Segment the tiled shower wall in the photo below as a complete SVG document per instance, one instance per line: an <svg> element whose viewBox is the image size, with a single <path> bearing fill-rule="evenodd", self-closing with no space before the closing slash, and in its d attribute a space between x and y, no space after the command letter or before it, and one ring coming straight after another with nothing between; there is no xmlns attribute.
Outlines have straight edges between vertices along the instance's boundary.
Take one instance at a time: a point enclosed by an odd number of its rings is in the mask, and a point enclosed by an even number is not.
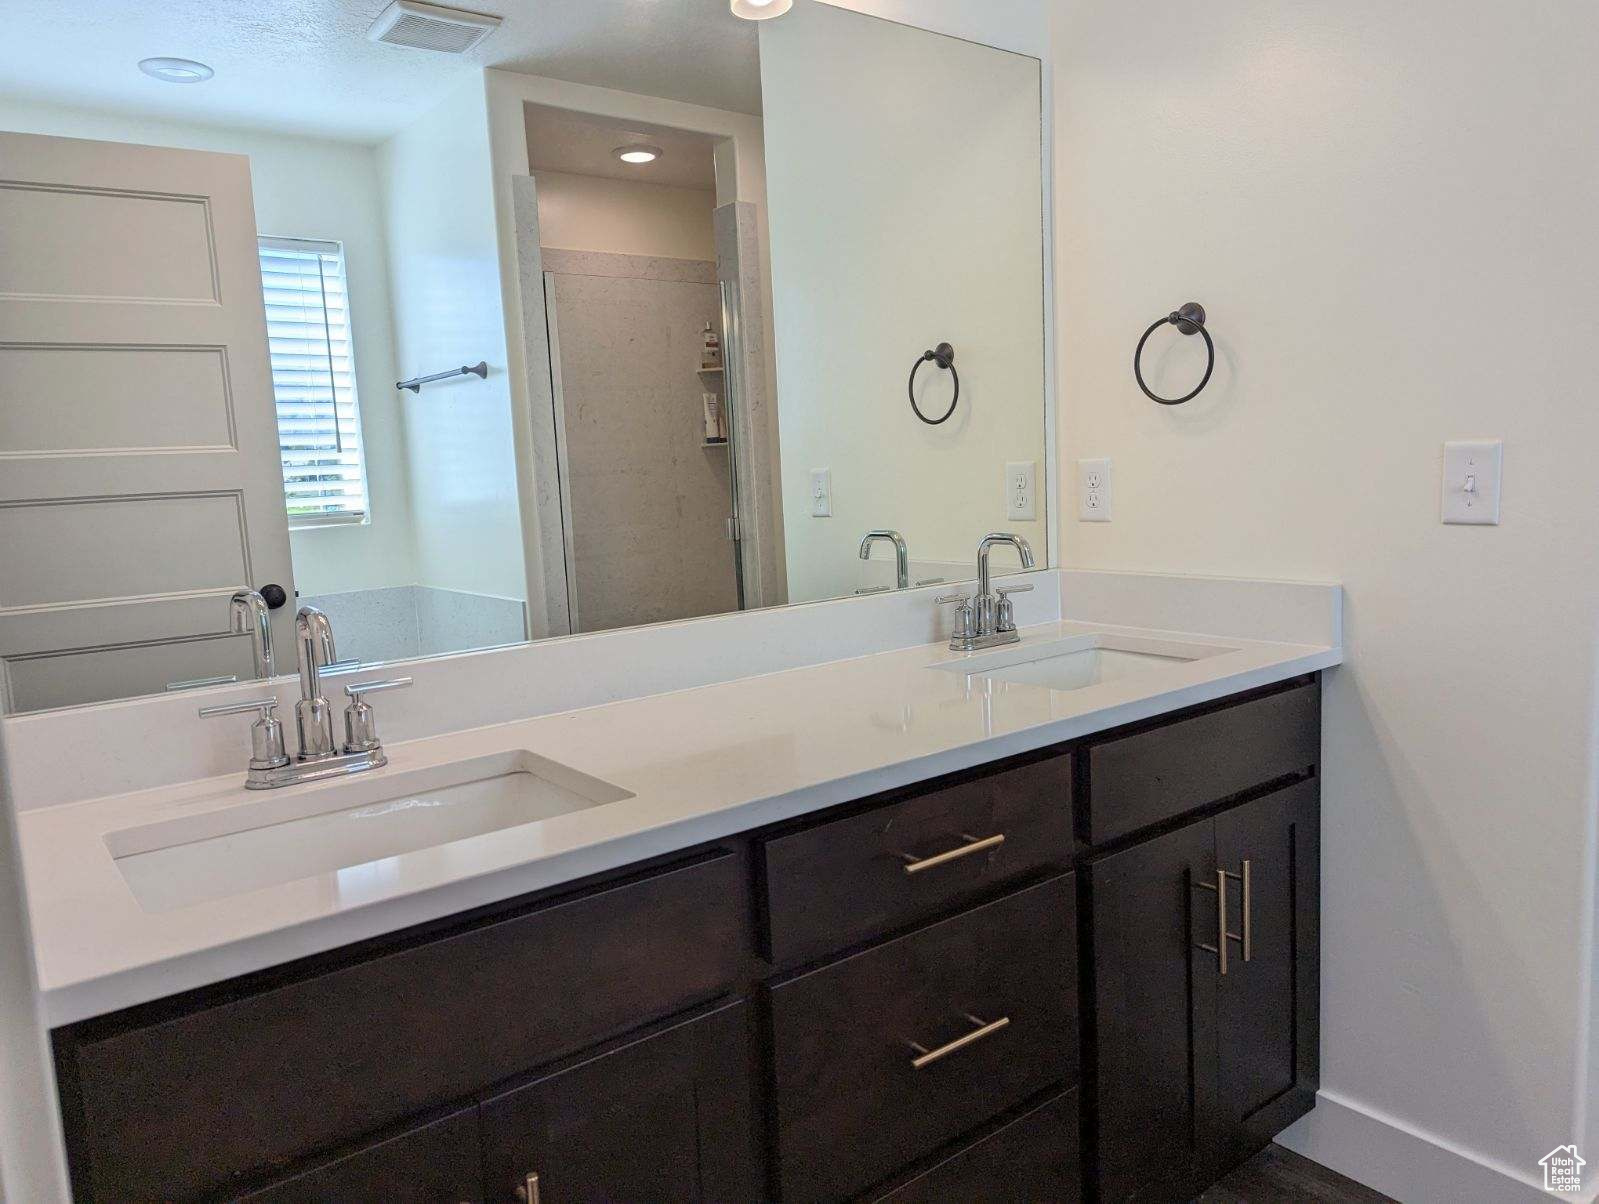
<svg viewBox="0 0 1599 1204"><path fill-rule="evenodd" d="M722 391L719 376L699 372L704 326L721 327L721 304L715 263L546 248L542 252L551 294L563 432L563 474L570 501L569 544L574 630L591 631L725 612L739 608L733 544L727 536L727 518L732 514L730 447L705 445L701 394Z"/></svg>

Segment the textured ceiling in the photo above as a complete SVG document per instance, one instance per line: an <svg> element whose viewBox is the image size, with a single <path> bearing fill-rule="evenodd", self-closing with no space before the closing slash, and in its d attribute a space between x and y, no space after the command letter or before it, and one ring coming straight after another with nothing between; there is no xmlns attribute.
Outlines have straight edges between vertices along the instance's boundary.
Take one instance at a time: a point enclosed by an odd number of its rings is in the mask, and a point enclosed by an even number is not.
<svg viewBox="0 0 1599 1204"><path fill-rule="evenodd" d="M541 170L565 172L712 191L715 187L713 140L707 136L637 124L606 121L529 103L524 105L530 166L535 173ZM646 164L627 164L616 159L614 149L631 142L644 142L661 148L661 158Z"/></svg>
<svg viewBox="0 0 1599 1204"><path fill-rule="evenodd" d="M237 125L375 142L407 124L478 66L498 67L748 113L761 111L756 27L731 15L725 0L469 0L460 6L504 17L504 24L474 50L459 56L371 43L365 31L388 0L5 0L0 7L0 96L225 125ZM140 74L136 61L153 55L192 58L212 65L217 76L204 84L172 85Z"/></svg>

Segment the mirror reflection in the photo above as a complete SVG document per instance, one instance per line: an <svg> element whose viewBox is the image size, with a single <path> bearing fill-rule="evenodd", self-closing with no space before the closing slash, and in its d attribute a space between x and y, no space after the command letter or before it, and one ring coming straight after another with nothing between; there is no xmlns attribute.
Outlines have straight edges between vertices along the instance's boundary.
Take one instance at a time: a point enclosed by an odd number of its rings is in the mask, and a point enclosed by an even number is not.
<svg viewBox="0 0 1599 1204"><path fill-rule="evenodd" d="M474 0L475 12L391 4L377 19L356 0L262 0L246 15L227 6L26 0L10 12L0 75L0 682L6 711L33 711L296 671L295 613L316 607L319 655L336 669L747 609L971 579L984 534L1015 532L1043 567L1047 553L1040 76L1038 61L810 0L767 20L743 20L725 0ZM1018 563L1001 547L995 572Z"/></svg>

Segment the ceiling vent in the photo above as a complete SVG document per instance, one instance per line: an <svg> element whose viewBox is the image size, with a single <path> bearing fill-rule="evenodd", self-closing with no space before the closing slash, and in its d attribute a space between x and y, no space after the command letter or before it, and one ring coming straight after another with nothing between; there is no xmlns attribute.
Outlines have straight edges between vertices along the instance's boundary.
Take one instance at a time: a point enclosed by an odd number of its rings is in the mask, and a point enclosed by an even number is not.
<svg viewBox="0 0 1599 1204"><path fill-rule="evenodd" d="M448 8L413 0L394 0L380 15L368 31L368 39L393 45L451 53L462 53L476 46L501 24L501 18Z"/></svg>

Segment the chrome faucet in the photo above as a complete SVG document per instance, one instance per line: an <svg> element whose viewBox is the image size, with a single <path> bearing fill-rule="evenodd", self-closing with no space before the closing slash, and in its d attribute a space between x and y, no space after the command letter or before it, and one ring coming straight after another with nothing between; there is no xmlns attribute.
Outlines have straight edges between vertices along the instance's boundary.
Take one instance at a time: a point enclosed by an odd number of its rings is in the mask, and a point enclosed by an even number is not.
<svg viewBox="0 0 1599 1204"><path fill-rule="evenodd" d="M322 671L337 660L331 624L325 613L316 606L301 606L296 617L296 638L299 649L299 670L301 697L294 707L301 761L333 755L335 749L331 706L322 693Z"/></svg>
<svg viewBox="0 0 1599 1204"><path fill-rule="evenodd" d="M938 604L957 603L955 622L949 646L954 651L970 651L1019 641L1010 595L1029 591L1034 587L1030 584L992 590L989 561L990 550L996 545L1009 544L1017 550L1023 569L1034 568L1034 557L1028 541L1017 533L989 533L980 541L977 560L978 582L977 594L969 598L959 594L941 596L935 600Z"/></svg>
<svg viewBox="0 0 1599 1204"><path fill-rule="evenodd" d="M264 680L276 677L275 659L269 607L261 593L252 589L241 589L230 597L230 624L233 634L251 634L255 677Z"/></svg>
<svg viewBox="0 0 1599 1204"><path fill-rule="evenodd" d="M373 709L365 700L365 695L410 686L413 678L405 677L348 685L343 691L350 700L345 712L345 740L342 747L334 743L331 703L323 695L323 681L336 660L332 627L325 613L313 606L302 606L296 617L301 695L295 706L299 752L292 760L286 752L282 726L276 716L277 698L200 708L201 718L252 712L259 716L251 729L252 751L245 784L248 789L269 789L381 768L388 760L378 737Z"/></svg>
<svg viewBox="0 0 1599 1204"><path fill-rule="evenodd" d="M875 542L884 541L892 543L895 551L896 569L896 589L903 590L909 587L909 566L907 545L903 537L898 531L889 529L870 530L863 538L859 548L859 558L864 561L869 560L872 546Z"/></svg>

